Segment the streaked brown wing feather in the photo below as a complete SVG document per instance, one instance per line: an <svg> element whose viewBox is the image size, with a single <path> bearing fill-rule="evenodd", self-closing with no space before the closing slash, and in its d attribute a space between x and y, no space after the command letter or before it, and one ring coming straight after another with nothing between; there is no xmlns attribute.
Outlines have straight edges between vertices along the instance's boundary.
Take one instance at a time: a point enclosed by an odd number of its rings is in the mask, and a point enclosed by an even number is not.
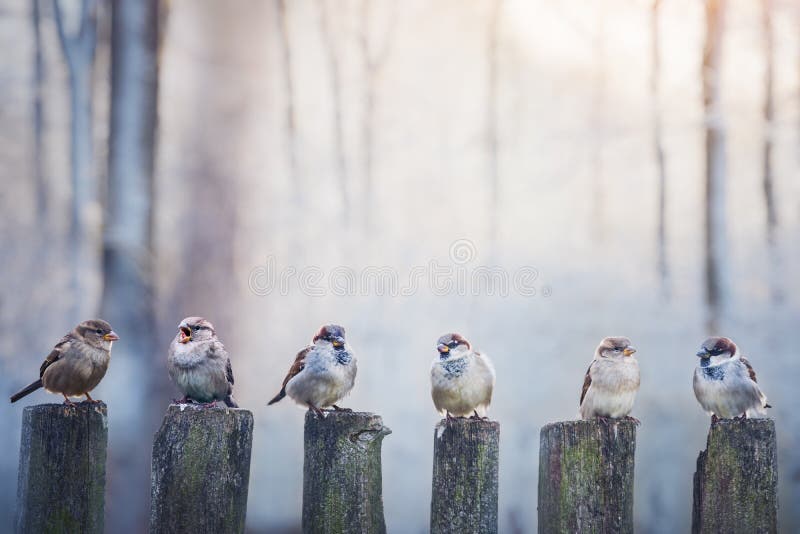
<svg viewBox="0 0 800 534"><path fill-rule="evenodd" d="M582 390L580 398L579 405L582 405L583 401L590 386L592 382L590 371L592 366L594 362L592 362L586 372Z"/></svg>
<svg viewBox="0 0 800 534"><path fill-rule="evenodd" d="M234 383L234 378L232 370L232 366L229 358L226 363L226 372L227 380L232 386Z"/></svg>
<svg viewBox="0 0 800 534"><path fill-rule="evenodd" d="M302 371L305 365L305 358L308 353L314 346L308 346L297 354L296 358L282 384L282 388L285 388L289 381L295 376Z"/></svg>
<svg viewBox="0 0 800 534"><path fill-rule="evenodd" d="M753 381L757 383L757 381L756 374L754 369L750 363L745 357L741 357L740 360L743 364L747 367L749 376Z"/></svg>
<svg viewBox="0 0 800 534"><path fill-rule="evenodd" d="M72 339L72 334L64 335L55 346L49 355L45 359L40 368L40 378L42 378L46 369L55 362L59 360L63 352L68 346L68 345Z"/></svg>

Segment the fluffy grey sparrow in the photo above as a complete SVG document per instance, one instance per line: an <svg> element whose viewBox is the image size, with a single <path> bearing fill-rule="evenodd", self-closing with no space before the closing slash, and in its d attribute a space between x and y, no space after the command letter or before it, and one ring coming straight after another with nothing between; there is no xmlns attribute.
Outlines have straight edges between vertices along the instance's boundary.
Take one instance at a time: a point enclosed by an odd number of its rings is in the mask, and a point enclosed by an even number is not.
<svg viewBox="0 0 800 534"><path fill-rule="evenodd" d="M495 378L495 370L488 356L472 350L470 343L458 333L452 333L441 336L437 343L438 354L431 365L431 392L434 404L437 410L448 418L470 416L476 418L485 417L491 401Z"/></svg>
<svg viewBox="0 0 800 534"><path fill-rule="evenodd" d="M605 337L596 349L593 360L586 373L580 400L580 415L582 419L601 418L615 418L629 417L640 385L640 376L638 362L633 355L636 351L627 337Z"/></svg>
<svg viewBox="0 0 800 534"><path fill-rule="evenodd" d="M268 404L275 404L287 395L300 405L307 407L319 416L323 415L322 408L330 406L337 410L344 410L335 404L352 391L357 371L357 362L351 348L346 342L344 327L332 324L321 327L312 340L311 344L298 353L293 364L284 380L280 391Z"/></svg>
<svg viewBox="0 0 800 534"><path fill-rule="evenodd" d="M83 321L57 343L40 367L40 378L11 397L12 403L42 387L52 393L63 394L66 404L73 405L68 397L85 395L88 402L97 402L89 394L99 383L105 375L109 365L112 343L119 338L108 322L98 319Z"/></svg>
<svg viewBox="0 0 800 534"><path fill-rule="evenodd" d="M168 357L168 368L170 376L184 396L179 402L196 401L209 407L215 406L217 401L223 401L228 407L239 408L231 394L234 381L230 359L224 346L217 336L212 323L201 317L188 317L181 322L176 336L170 345Z"/></svg>
<svg viewBox="0 0 800 534"><path fill-rule="evenodd" d="M765 408L770 408L767 399L758 386L754 369L746 358L740 355L737 345L730 338L720 337L711 337L704 341L697 355L700 359L700 364L695 370L693 382L695 396L703 408L712 415L712 423L721 418L746 417L751 414L765 415Z"/></svg>

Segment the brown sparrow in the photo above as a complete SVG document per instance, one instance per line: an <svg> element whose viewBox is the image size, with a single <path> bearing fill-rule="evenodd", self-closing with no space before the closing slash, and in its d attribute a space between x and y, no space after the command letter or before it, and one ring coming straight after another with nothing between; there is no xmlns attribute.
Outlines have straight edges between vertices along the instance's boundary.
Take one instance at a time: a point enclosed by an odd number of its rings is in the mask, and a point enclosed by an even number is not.
<svg viewBox="0 0 800 534"><path fill-rule="evenodd" d="M471 416L475 418L485 417L491 401L495 379L495 371L491 361L486 355L472 350L469 342L459 334L452 333L441 336L437 342L438 355L431 365L431 392L434 404L437 410L448 418Z"/></svg>
<svg viewBox="0 0 800 534"><path fill-rule="evenodd" d="M356 359L350 347L345 340L345 330L341 326L330 324L322 327L313 338L311 344L298 353L293 364L284 380L280 392L267 404L272 405L288 395L301 406L306 406L321 417L323 408L331 406L336 410L344 410L335 404L352 391L357 371Z"/></svg>
<svg viewBox="0 0 800 534"><path fill-rule="evenodd" d="M596 349L593 360L586 373L580 400L580 414L582 419L601 418L617 418L628 417L632 409L640 384L640 376L638 362L633 355L636 351L627 337L605 337Z"/></svg>
<svg viewBox="0 0 800 534"><path fill-rule="evenodd" d="M83 321L56 344L40 367L40 378L9 398L12 403L42 387L52 393L63 394L66 404L73 405L68 397L85 395L89 402L97 402L89 394L99 383L105 375L109 365L112 343L120 339L108 322L98 319Z"/></svg>
<svg viewBox="0 0 800 534"><path fill-rule="evenodd" d="M218 339L212 324L202 317L187 317L180 324L176 336L170 345L168 356L168 373L185 397L178 402L186 403L192 399L209 407L215 406L217 401L222 400L228 407L239 408L232 395L232 388L234 381L230 359L224 345Z"/></svg>
<svg viewBox="0 0 800 534"><path fill-rule="evenodd" d="M749 414L765 415L765 408L770 408L767 399L758 386L754 369L746 358L741 356L735 343L727 337L711 337L704 341L697 355L700 359L700 365L695 369L693 385L696 398L703 408L712 415L712 422L716 422L718 418L727 419L737 417L747 418Z"/></svg>

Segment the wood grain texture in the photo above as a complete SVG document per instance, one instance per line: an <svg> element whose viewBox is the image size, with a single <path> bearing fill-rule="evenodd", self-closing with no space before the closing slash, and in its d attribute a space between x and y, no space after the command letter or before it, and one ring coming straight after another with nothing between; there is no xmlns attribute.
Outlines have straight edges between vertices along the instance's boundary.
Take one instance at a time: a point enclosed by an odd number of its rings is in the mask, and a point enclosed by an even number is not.
<svg viewBox="0 0 800 534"><path fill-rule="evenodd" d="M538 505L538 531L542 533L565 532L598 533L633 533L633 521L634 460L636 440L636 423L625 419L606 422L595 420L568 421L549 424L542 428L540 438Z"/></svg>
<svg viewBox="0 0 800 534"><path fill-rule="evenodd" d="M105 404L82 403L71 406L60 404L48 404L25 407L23 414L18 481L16 531L22 533L102 533L104 528L104 499L107 439L107 409Z"/></svg>
<svg viewBox="0 0 800 534"><path fill-rule="evenodd" d="M350 412L326 412L325 417L321 418L308 411L305 420L305 438L302 526L303 533L323 533L328 534L349 533L386 533L384 516L382 490L381 449L383 438L392 431L383 425L381 417L372 413Z"/></svg>
<svg viewBox="0 0 800 534"><path fill-rule="evenodd" d="M710 425L706 450L700 453L694 478L694 499L692 533L777 533L777 451L774 421L770 419L726 420Z"/></svg>
<svg viewBox="0 0 800 534"><path fill-rule="evenodd" d="M153 444L150 533L244 533L248 490L253 430L253 414L247 410L223 408L207 409L170 405Z"/></svg>
<svg viewBox="0 0 800 534"><path fill-rule="evenodd" d="M494 421L463 419L444 420L436 425L434 435L434 454L430 530L432 534L459 533L496 533L498 528L499 423Z"/></svg>

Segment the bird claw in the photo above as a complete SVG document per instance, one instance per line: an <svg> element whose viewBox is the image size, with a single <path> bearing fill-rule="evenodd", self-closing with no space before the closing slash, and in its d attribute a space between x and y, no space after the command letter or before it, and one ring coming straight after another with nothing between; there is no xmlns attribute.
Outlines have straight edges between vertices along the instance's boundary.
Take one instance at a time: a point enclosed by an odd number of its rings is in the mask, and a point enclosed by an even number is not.
<svg viewBox="0 0 800 534"><path fill-rule="evenodd" d="M173 403L178 404L189 404L190 400L186 396L180 399L172 399Z"/></svg>
<svg viewBox="0 0 800 534"><path fill-rule="evenodd" d="M206 403L200 403L200 407L205 410L208 409L216 408L217 406L217 400L213 400L212 402Z"/></svg>
<svg viewBox="0 0 800 534"><path fill-rule="evenodd" d="M313 412L316 416L320 418L325 418L324 411L317 407L313 405L309 404L309 410Z"/></svg>
<svg viewBox="0 0 800 534"><path fill-rule="evenodd" d="M352 413L353 411L352 409L348 408L343 408L338 406L334 404L333 406L332 404L332 411L341 412L347 412Z"/></svg>
<svg viewBox="0 0 800 534"><path fill-rule="evenodd" d="M630 421L634 422L636 426L640 426L641 425L641 421L637 418L632 416L626 416L625 419Z"/></svg>

